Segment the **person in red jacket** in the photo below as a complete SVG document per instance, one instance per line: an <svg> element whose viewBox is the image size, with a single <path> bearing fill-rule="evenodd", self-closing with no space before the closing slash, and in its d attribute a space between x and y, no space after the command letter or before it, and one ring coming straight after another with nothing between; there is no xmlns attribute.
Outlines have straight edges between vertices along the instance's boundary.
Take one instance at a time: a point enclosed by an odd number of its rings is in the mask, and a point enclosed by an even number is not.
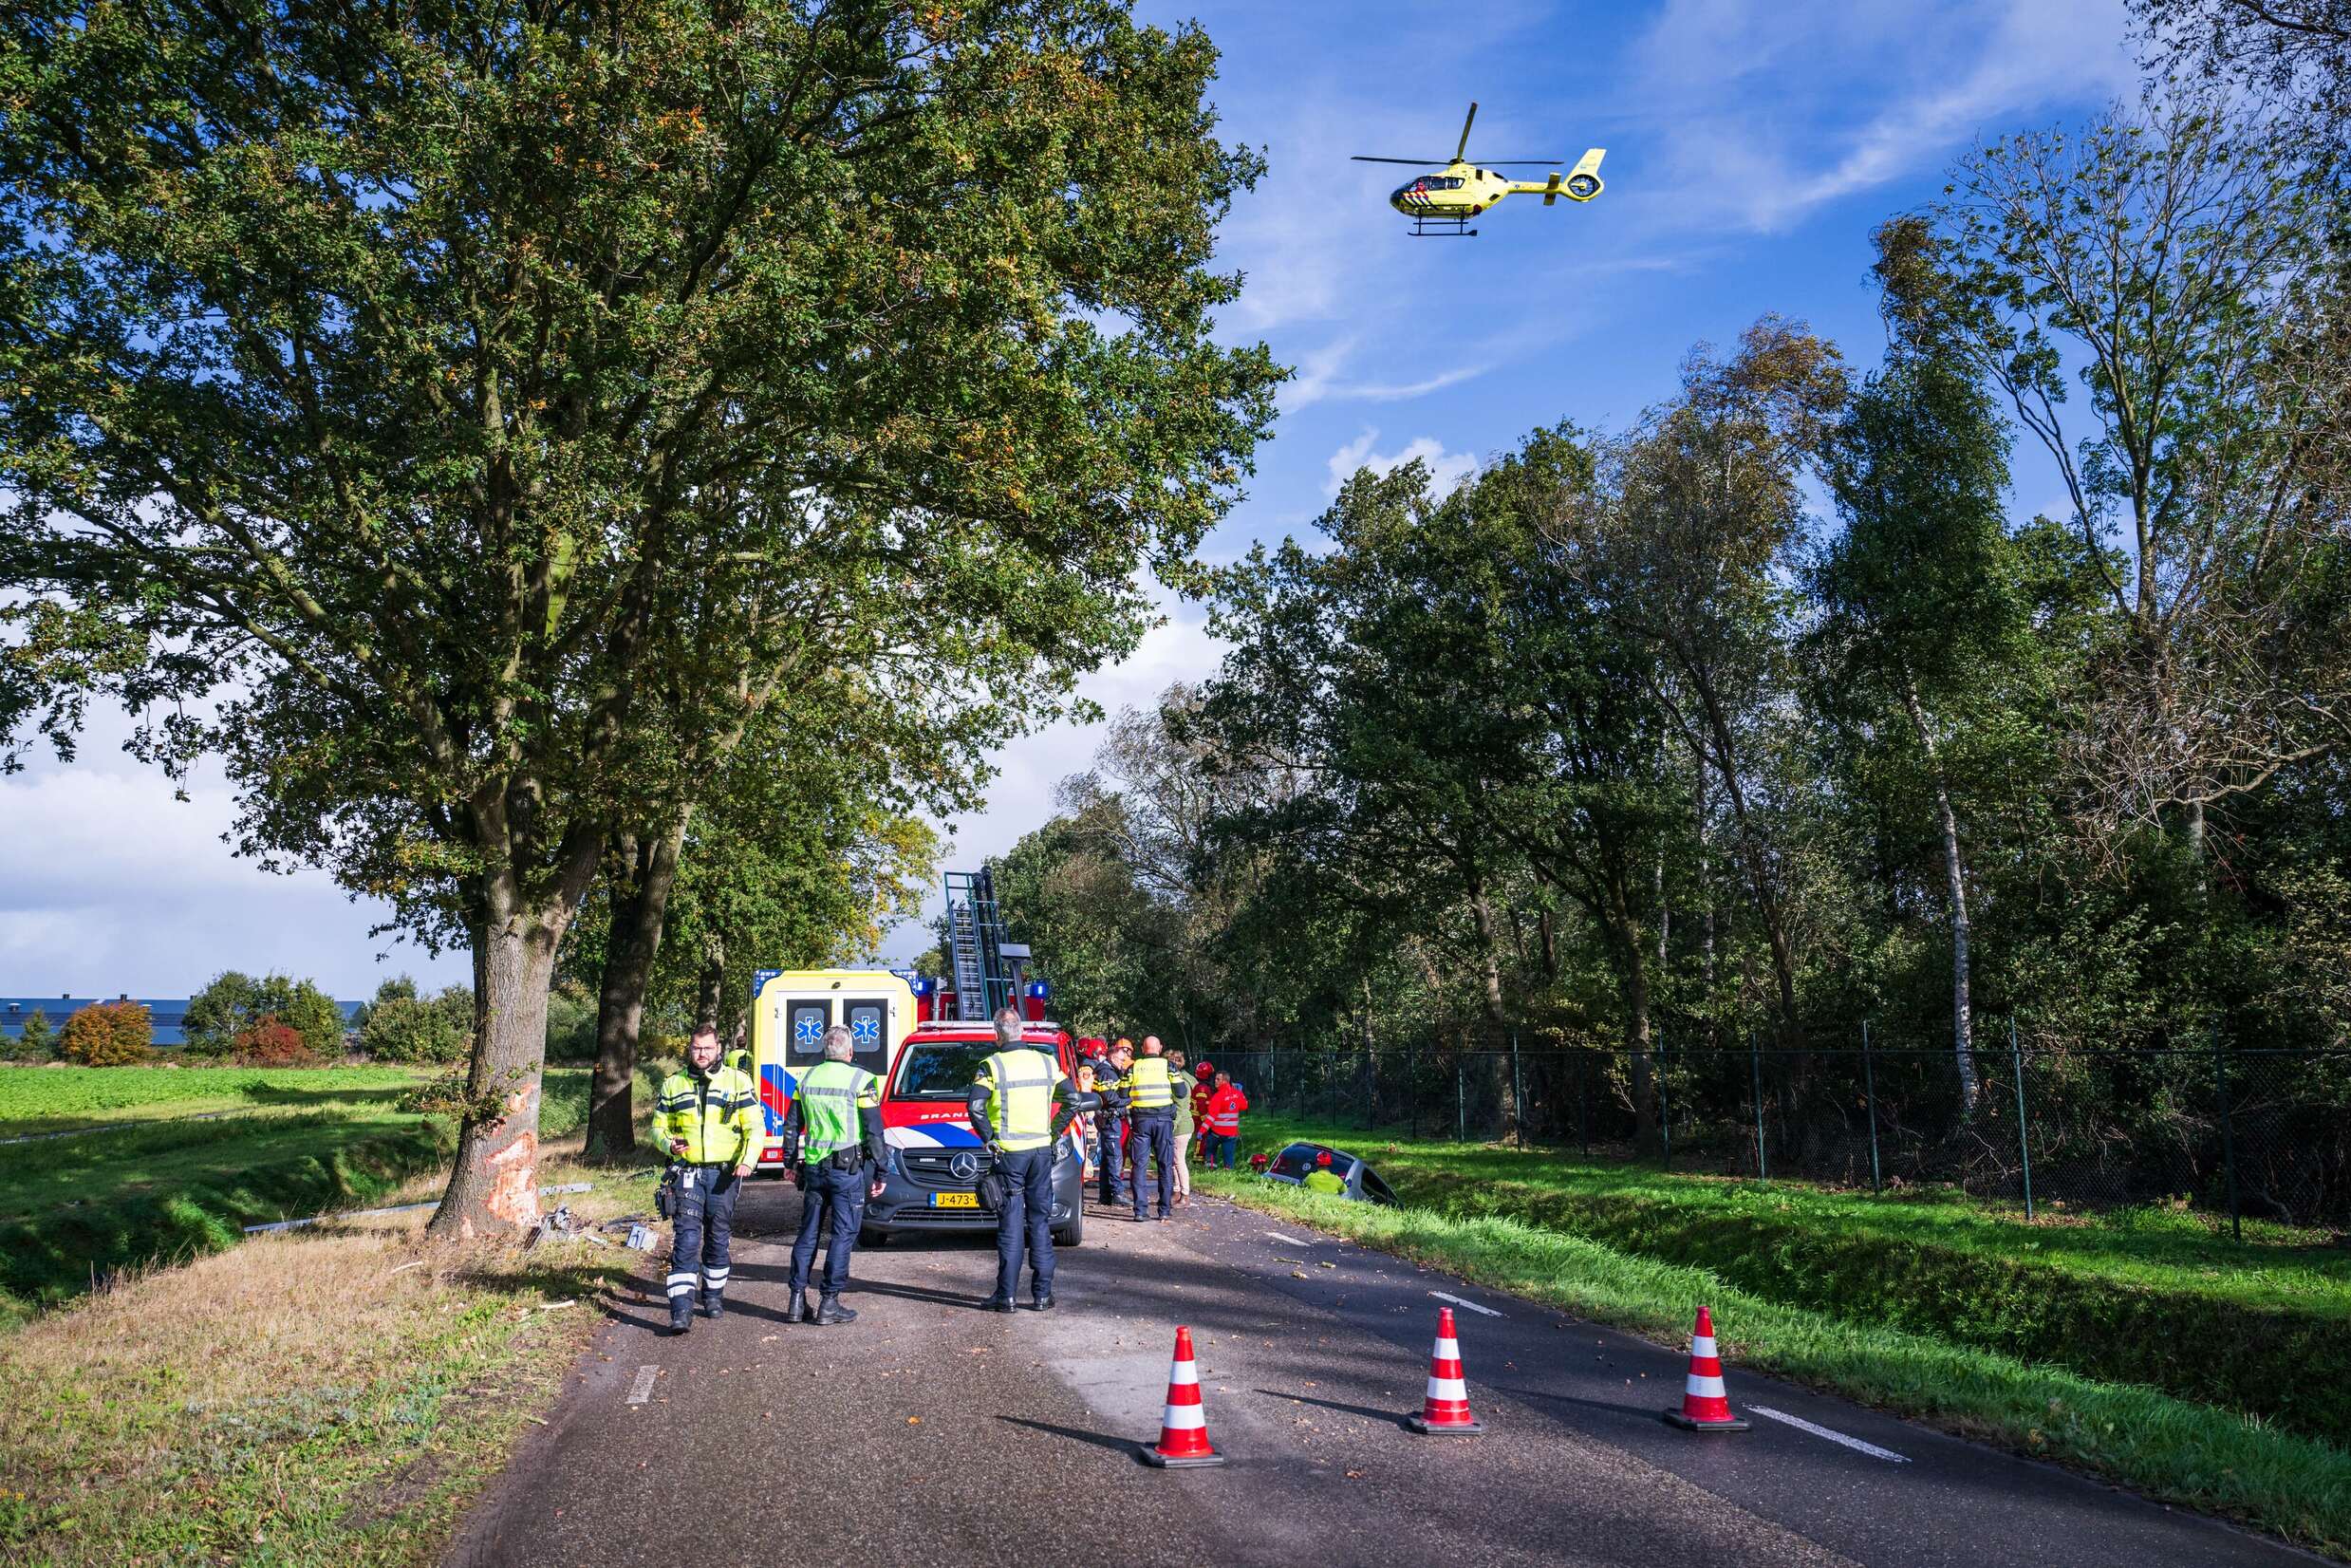
<svg viewBox="0 0 2351 1568"><path fill-rule="evenodd" d="M1215 1071L1211 1062L1203 1059L1194 1069L1195 1082L1191 1092L1191 1104L1195 1129L1193 1156L1204 1164L1208 1128L1206 1105L1214 1088L1212 1078Z"/></svg>
<svg viewBox="0 0 2351 1568"><path fill-rule="evenodd" d="M1220 1072L1215 1074L1215 1086L1207 1099L1204 1125L1208 1130L1205 1146L1207 1163L1213 1166L1221 1160L1225 1168L1232 1169L1237 1163L1241 1113L1248 1109L1248 1102L1242 1091L1232 1083L1229 1074Z"/></svg>

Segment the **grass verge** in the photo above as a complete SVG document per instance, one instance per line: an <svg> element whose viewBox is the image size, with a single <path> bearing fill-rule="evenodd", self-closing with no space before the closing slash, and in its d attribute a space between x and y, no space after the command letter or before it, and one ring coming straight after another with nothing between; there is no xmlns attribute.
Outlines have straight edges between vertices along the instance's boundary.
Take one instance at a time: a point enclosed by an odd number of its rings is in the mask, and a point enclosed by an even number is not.
<svg viewBox="0 0 2351 1568"><path fill-rule="evenodd" d="M423 1213L263 1236L180 1267L141 1269L0 1339L0 1374L12 1393L0 1407L0 1559L76 1567L165 1561L409 1565L437 1561L466 1505L552 1399L635 1255L558 1239L532 1249L443 1249L422 1241ZM547 1182L594 1181L596 1190L564 1200L590 1218L650 1210L650 1176L550 1163ZM386 1196L430 1198L443 1178L435 1171Z"/></svg>
<svg viewBox="0 0 2351 1568"><path fill-rule="evenodd" d="M2109 1380L2145 1383L2190 1400L2225 1407L2351 1448L2351 1253L2309 1233L2259 1226L2241 1246L2191 1214L2146 1210L2095 1219L2055 1214L2034 1224L1944 1193L1875 1195L1595 1165L1560 1154L1451 1143L1366 1143L1331 1128L1272 1123L1282 1136L1313 1136L1367 1153L1407 1203L1455 1218L1504 1217L1595 1241L1620 1252L1696 1267L1759 1297L1862 1322L1884 1323Z"/></svg>
<svg viewBox="0 0 2351 1568"><path fill-rule="evenodd" d="M1201 1171L1194 1179L1203 1189L1670 1345L1683 1342L1695 1303L1715 1306L1718 1336L1731 1360L2030 1455L2061 1461L2158 1498L2234 1519L2337 1558L2351 1557L2351 1456L2318 1441L2146 1388L2106 1382L1929 1335L1844 1319L1741 1290L1704 1269L1629 1255L1585 1238L1502 1217L1455 1217L1414 1206L1384 1208L1321 1197L1241 1175Z"/></svg>
<svg viewBox="0 0 2351 1568"><path fill-rule="evenodd" d="M430 1070L402 1067L267 1069L170 1066L90 1069L74 1067L12 1067L0 1071L0 1137L13 1137L240 1110L287 1109L372 1099L388 1104L432 1074Z"/></svg>
<svg viewBox="0 0 2351 1568"><path fill-rule="evenodd" d="M371 1080L336 1086L334 1073L246 1074L274 1080L293 1077L299 1092L306 1097L285 1108L206 1121L164 1124L0 1150L0 1322L69 1299L126 1266L187 1260L238 1243L245 1225L383 1204L414 1176L444 1167L456 1141L450 1123L401 1111L397 1097L418 1080L412 1073L388 1081L382 1070L369 1070ZM541 1133L549 1143L576 1136L588 1111L588 1069L549 1069L544 1082ZM91 1078L143 1070L76 1070ZM653 1094L641 1076L637 1104L648 1107Z"/></svg>

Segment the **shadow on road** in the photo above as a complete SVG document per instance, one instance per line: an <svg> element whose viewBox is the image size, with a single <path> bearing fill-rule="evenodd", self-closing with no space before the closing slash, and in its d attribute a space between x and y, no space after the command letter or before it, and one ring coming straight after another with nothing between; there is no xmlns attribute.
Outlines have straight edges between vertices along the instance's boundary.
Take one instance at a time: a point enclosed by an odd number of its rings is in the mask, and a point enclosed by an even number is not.
<svg viewBox="0 0 2351 1568"><path fill-rule="evenodd" d="M1265 1396L1316 1407L1339 1412L1355 1414L1402 1428L1406 1428L1404 1414L1396 1410L1358 1406L1279 1390L1259 1389L1252 1391Z"/></svg>
<svg viewBox="0 0 2351 1568"><path fill-rule="evenodd" d="M1661 1399L1655 1404L1636 1406L1584 1398L1530 1388L1490 1385L1495 1392L1543 1404L1569 1406L1638 1421L1646 1426L1659 1421L1661 1411L1668 1407L1668 1401Z"/></svg>
<svg viewBox="0 0 2351 1568"><path fill-rule="evenodd" d="M1135 1441L1023 1418L998 1415L998 1419L1001 1422L1071 1441L1107 1449L1132 1458L1139 1458L1140 1445Z"/></svg>

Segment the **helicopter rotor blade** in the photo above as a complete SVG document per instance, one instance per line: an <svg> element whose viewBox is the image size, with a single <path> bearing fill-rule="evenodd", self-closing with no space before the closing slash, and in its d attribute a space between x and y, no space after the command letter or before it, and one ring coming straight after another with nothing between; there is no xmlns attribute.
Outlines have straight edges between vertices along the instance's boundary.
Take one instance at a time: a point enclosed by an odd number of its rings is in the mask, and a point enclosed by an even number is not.
<svg viewBox="0 0 2351 1568"><path fill-rule="evenodd" d="M1488 168L1521 166L1526 167L1555 167L1567 160L1557 159L1540 159L1501 160L1479 160L1479 166Z"/></svg>
<svg viewBox="0 0 2351 1568"><path fill-rule="evenodd" d="M1469 106L1452 161L1457 162L1463 161L1467 140L1479 105L1473 100Z"/></svg>
<svg viewBox="0 0 2351 1568"><path fill-rule="evenodd" d="M1410 159L1373 157L1362 155L1353 155L1350 160L1387 163L1406 164L1424 167L1441 167L1441 160L1430 159Z"/></svg>

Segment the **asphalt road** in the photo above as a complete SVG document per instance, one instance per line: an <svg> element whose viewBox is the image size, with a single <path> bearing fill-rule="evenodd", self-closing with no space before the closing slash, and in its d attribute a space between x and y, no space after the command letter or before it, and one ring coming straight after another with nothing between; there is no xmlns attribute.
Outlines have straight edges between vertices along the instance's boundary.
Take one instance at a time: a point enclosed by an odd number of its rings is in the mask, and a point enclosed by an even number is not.
<svg viewBox="0 0 2351 1568"><path fill-rule="evenodd" d="M1682 1355L1244 1209L1199 1201L1164 1225L1092 1211L1084 1247L1062 1253L1054 1313L974 1311L994 1282L987 1239L904 1239L856 1258L852 1324L825 1330L782 1320L796 1194L763 1182L742 1200L728 1316L668 1339L658 1267L611 1313L548 1428L530 1438L453 1545L451 1564L681 1565L1092 1561L1150 1565L1786 1564L1934 1568L2002 1564L2075 1568L2312 1563L2309 1556L2097 1484L1730 1368L1727 1387L1751 1432L1691 1437L1657 1419L1681 1394ZM1137 1463L1136 1441L1156 1437L1176 1324L1192 1327L1210 1438L1230 1459L1222 1468L1162 1472ZM1420 1408L1440 1291L1454 1297L1478 1437L1417 1437L1399 1419Z"/></svg>

